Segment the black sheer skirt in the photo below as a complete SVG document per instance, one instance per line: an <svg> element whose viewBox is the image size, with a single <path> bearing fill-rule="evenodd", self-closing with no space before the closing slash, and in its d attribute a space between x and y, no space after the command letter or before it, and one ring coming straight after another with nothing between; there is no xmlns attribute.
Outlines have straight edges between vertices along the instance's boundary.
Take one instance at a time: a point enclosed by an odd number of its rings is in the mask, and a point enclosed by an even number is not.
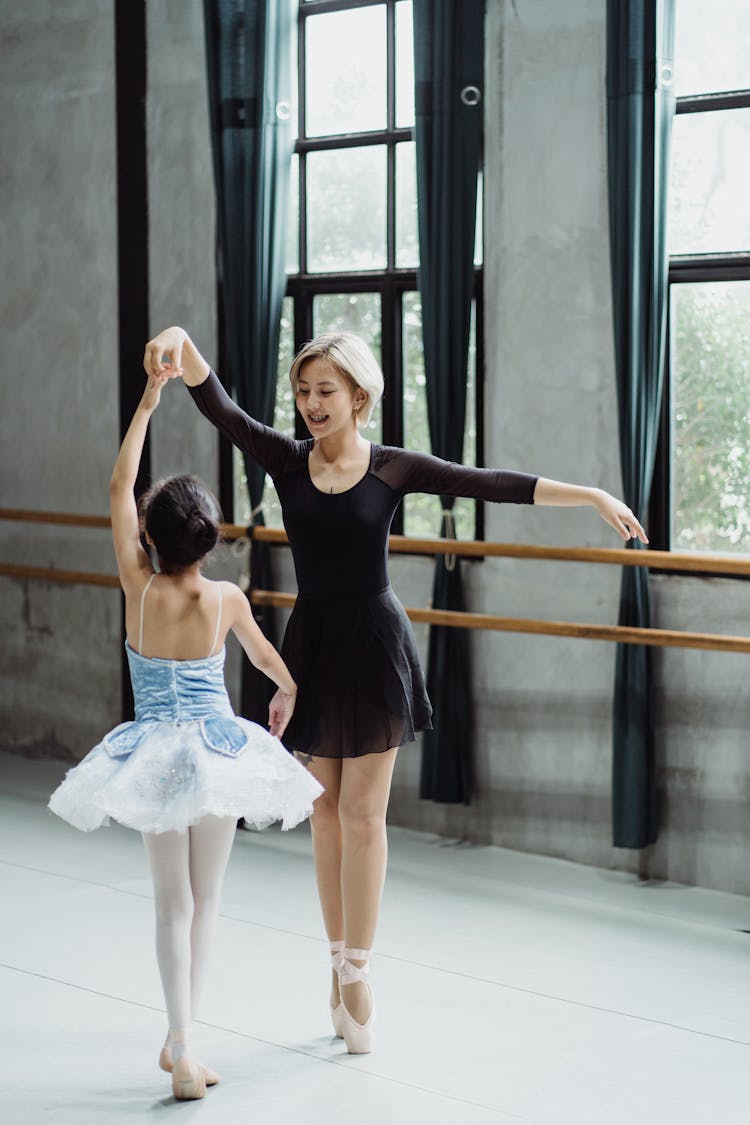
<svg viewBox="0 0 750 1125"><path fill-rule="evenodd" d="M280 651L299 687L296 708L282 740L289 750L321 757L340 758L376 753L413 741L418 731L431 729L431 707L427 694L411 625L405 612L390 586L373 595L331 601L298 594Z"/></svg>

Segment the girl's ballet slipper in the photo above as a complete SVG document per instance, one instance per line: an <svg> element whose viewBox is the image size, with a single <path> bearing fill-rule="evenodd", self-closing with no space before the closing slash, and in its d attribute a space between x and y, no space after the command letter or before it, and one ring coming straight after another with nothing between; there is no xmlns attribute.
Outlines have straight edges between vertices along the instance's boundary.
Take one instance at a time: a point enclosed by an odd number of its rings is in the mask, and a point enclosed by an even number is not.
<svg viewBox="0 0 750 1125"><path fill-rule="evenodd" d="M340 984L345 985L359 981L365 983L369 995L371 1007L370 1013L365 1023L361 1024L356 1021L346 1007L343 998L343 990L341 1004L343 1019L342 1024L343 1036L349 1054L365 1054L371 1051L372 1030L375 1019L374 999L371 987L368 982L370 951L347 948L344 951L344 964L340 974ZM364 961L365 965L359 966L353 964L351 960Z"/></svg>
<svg viewBox="0 0 750 1125"><path fill-rule="evenodd" d="M164 1071L171 1074L173 1069L173 1063L171 1050L169 1046L165 1044L162 1048L159 1056L158 1065ZM215 1072L202 1064L198 1064L202 1072L207 1087L217 1085L220 1080L219 1075Z"/></svg>
<svg viewBox="0 0 750 1125"><path fill-rule="evenodd" d="M206 1084L201 1067L184 1056L183 1056L174 1063L172 1070L172 1091L176 1100L196 1100L201 1099L205 1096Z"/></svg>

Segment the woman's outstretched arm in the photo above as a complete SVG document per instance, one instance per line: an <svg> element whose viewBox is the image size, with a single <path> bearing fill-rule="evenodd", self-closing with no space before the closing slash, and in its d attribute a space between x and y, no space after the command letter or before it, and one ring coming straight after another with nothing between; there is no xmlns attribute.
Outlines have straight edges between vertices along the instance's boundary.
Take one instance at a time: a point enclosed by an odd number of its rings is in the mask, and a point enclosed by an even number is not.
<svg viewBox="0 0 750 1125"><path fill-rule="evenodd" d="M602 519L615 529L624 540L637 539L644 544L648 544L648 539L642 526L631 510L621 501L600 488L574 485L539 477L535 488L533 501L535 505L568 507L591 506L597 510Z"/></svg>
<svg viewBox="0 0 750 1125"><path fill-rule="evenodd" d="M417 492L447 496L475 498L494 502L548 506L590 506L626 540L632 538L648 543L644 530L635 515L625 504L602 489L570 484L515 471L476 468L446 461L425 453L381 446L376 462L376 474L390 486L404 495Z"/></svg>
<svg viewBox="0 0 750 1125"><path fill-rule="evenodd" d="M121 445L112 473L110 484L110 508L112 533L121 585L126 592L141 583L144 574L152 572L151 563L141 544L139 522L134 489L144 443L151 415L158 405L162 389L167 381L167 375L149 376L148 383Z"/></svg>

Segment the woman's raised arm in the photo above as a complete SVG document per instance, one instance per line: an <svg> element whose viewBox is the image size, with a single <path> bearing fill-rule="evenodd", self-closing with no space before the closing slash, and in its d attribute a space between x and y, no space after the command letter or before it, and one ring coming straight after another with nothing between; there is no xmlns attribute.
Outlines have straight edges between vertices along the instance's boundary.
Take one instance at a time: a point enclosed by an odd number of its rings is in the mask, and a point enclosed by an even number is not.
<svg viewBox="0 0 750 1125"><path fill-rule="evenodd" d="M166 375L170 377L181 376L188 386L198 386L208 378L210 367L184 329L177 325L164 330L147 343L144 355L144 367L148 375Z"/></svg>
<svg viewBox="0 0 750 1125"><path fill-rule="evenodd" d="M174 326L161 332L145 346L144 367L149 375L173 377L181 376L199 410L239 448L248 453L274 478L283 472L293 458L298 455L298 443L293 439L272 429L248 415L225 390L217 376L183 328Z"/></svg>

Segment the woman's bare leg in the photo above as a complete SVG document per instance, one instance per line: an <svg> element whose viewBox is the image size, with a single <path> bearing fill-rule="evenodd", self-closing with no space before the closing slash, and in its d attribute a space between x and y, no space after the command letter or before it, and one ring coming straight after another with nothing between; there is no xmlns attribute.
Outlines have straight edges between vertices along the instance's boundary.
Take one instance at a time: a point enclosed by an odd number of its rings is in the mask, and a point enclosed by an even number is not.
<svg viewBox="0 0 750 1125"><path fill-rule="evenodd" d="M297 754L298 758L324 787L324 792L315 800L310 820L314 860L318 890L324 922L329 941L338 941L344 938L344 927L341 888L341 868L342 838L338 809L341 778L341 760ZM332 973L331 1003L334 1008L338 1006L339 1000L338 980L336 974Z"/></svg>
<svg viewBox="0 0 750 1125"><path fill-rule="evenodd" d="M393 748L385 752L344 759L342 763L339 808L342 838L341 883L343 911L344 935L347 947L368 950L372 948L378 917L387 864L386 814L397 748ZM367 989L361 981L343 986L343 997L347 1008L357 1023L364 1023L368 1019L370 1004Z"/></svg>

